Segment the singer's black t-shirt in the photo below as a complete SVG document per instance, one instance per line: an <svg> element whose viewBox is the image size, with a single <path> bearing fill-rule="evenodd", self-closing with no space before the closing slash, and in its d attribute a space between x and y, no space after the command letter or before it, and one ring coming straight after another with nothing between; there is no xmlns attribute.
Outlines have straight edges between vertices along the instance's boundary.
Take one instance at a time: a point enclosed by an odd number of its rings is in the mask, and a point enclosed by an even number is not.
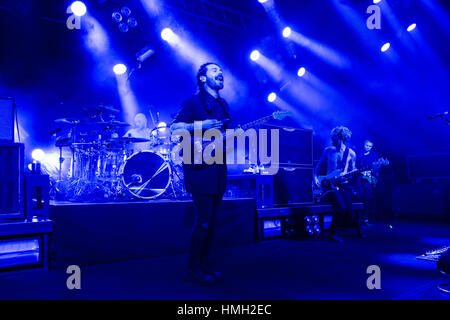
<svg viewBox="0 0 450 320"><path fill-rule="evenodd" d="M187 191L191 193L212 194L221 194L225 193L227 177L227 167L224 160L224 164L201 165L189 164L183 164L185 184ZM223 120L230 119L228 103L221 97L215 98L205 91L201 91L184 102L180 110L174 118L173 123L181 122L188 123L192 123L195 121L202 121L210 119Z"/></svg>

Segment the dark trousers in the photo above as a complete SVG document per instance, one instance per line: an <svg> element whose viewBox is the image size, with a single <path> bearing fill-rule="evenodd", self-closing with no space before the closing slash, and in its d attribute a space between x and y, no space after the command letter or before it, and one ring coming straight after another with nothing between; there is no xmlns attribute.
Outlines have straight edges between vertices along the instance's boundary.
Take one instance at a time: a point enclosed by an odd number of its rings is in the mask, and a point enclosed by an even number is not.
<svg viewBox="0 0 450 320"><path fill-rule="evenodd" d="M190 245L189 268L194 269L201 268L202 266L206 267L214 230L219 207L223 197L223 194L218 195L210 194L203 194L193 193L192 195L195 212L195 220L191 235Z"/></svg>
<svg viewBox="0 0 450 320"><path fill-rule="evenodd" d="M336 233L336 228L339 226L349 225L356 228L357 232L361 231L360 230L360 225L356 215L352 207L352 189L342 189L335 191L331 192L329 198L332 205L335 213L334 213L331 225L329 229L329 235Z"/></svg>
<svg viewBox="0 0 450 320"><path fill-rule="evenodd" d="M375 222L377 210L376 205L375 190L374 186L371 185L367 183L362 183L361 186L360 191L360 195L361 199L364 204L364 215L363 220L366 219L371 223Z"/></svg>

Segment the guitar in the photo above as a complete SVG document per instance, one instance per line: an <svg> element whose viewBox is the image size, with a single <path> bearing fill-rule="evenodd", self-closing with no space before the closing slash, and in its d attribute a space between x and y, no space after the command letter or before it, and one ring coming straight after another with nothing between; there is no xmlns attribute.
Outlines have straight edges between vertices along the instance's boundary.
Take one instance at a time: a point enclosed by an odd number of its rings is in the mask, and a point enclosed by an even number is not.
<svg viewBox="0 0 450 320"><path fill-rule="evenodd" d="M245 133L245 130L261 125L272 120L283 120L284 118L292 116L292 113L288 111L277 111L267 116L245 124L238 127L238 128L243 130L233 130L233 132L229 133L222 131L223 140L223 144L226 145L226 140L231 140ZM215 142L207 141L194 141L194 147L197 152L201 152L211 144ZM208 159L203 159L206 160Z"/></svg>
<svg viewBox="0 0 450 320"><path fill-rule="evenodd" d="M378 168L389 165L389 161L386 159L380 158L369 166L364 168L354 170L346 174L342 174L342 171L338 169L325 176L317 176L320 186L317 186L313 180L312 186L313 196L316 201L319 201L326 195L330 192L338 190L343 184L348 182L348 180L364 173L365 172Z"/></svg>

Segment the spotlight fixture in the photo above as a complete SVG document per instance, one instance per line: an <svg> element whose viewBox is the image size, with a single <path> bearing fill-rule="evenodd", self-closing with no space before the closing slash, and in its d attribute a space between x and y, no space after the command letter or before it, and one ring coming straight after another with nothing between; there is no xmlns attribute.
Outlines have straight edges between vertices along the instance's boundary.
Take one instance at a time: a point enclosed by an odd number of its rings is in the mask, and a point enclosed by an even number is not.
<svg viewBox="0 0 450 320"><path fill-rule="evenodd" d="M299 68L299 69L297 73L298 77L303 77L305 75L306 71L307 70L303 67Z"/></svg>
<svg viewBox="0 0 450 320"><path fill-rule="evenodd" d="M45 156L45 152L41 149L34 149L32 152L31 157L32 155L33 160L38 161L36 162L41 162L44 158Z"/></svg>
<svg viewBox="0 0 450 320"><path fill-rule="evenodd" d="M114 22L119 23L122 21L122 15L118 12L116 11L112 13L112 18Z"/></svg>
<svg viewBox="0 0 450 320"><path fill-rule="evenodd" d="M253 50L250 55L250 59L253 61L257 61L260 57L260 52L257 50Z"/></svg>
<svg viewBox="0 0 450 320"><path fill-rule="evenodd" d="M259 3L265 3L269 0L258 0Z"/></svg>
<svg viewBox="0 0 450 320"><path fill-rule="evenodd" d="M118 27L120 31L126 33L124 32L128 32L129 28L127 23L121 22Z"/></svg>
<svg viewBox="0 0 450 320"><path fill-rule="evenodd" d="M83 2L79 1L76 1L72 3L70 7L74 15L81 17L81 16L85 15L87 10L85 5Z"/></svg>
<svg viewBox="0 0 450 320"><path fill-rule="evenodd" d="M381 52L386 52L390 47L390 43L388 42L389 43L385 43L381 48Z"/></svg>
<svg viewBox="0 0 450 320"><path fill-rule="evenodd" d="M373 3L376 4L382 1L380 0L373 0Z"/></svg>
<svg viewBox="0 0 450 320"><path fill-rule="evenodd" d="M122 15L125 17L129 17L131 14L131 10L127 7L122 7L121 10Z"/></svg>
<svg viewBox="0 0 450 320"><path fill-rule="evenodd" d="M305 216L304 219L305 224L309 225L309 223L310 225L312 221L310 216Z"/></svg>
<svg viewBox="0 0 450 320"><path fill-rule="evenodd" d="M113 72L117 75L121 75L125 73L126 73L127 69L127 67L123 64L116 64L113 68Z"/></svg>
<svg viewBox="0 0 450 320"><path fill-rule="evenodd" d="M272 92L268 95L268 96L267 100L272 103L273 102L275 101L277 97L276 93Z"/></svg>
<svg viewBox="0 0 450 320"><path fill-rule="evenodd" d="M410 25L409 25L407 29L408 33L409 32L413 31L416 27L416 24L414 23Z"/></svg>
<svg viewBox="0 0 450 320"><path fill-rule="evenodd" d="M288 38L291 35L292 31L290 27L285 27L282 32L282 34L284 38Z"/></svg>
<svg viewBox="0 0 450 320"><path fill-rule="evenodd" d="M174 44L178 43L179 39L177 35L169 28L165 28L161 31L161 35L162 39L172 44Z"/></svg>
<svg viewBox="0 0 450 320"><path fill-rule="evenodd" d="M135 28L137 25L137 20L135 18L131 17L127 19L127 23L130 28Z"/></svg>
<svg viewBox="0 0 450 320"><path fill-rule="evenodd" d="M112 20L119 25L118 26L118 27L121 32L125 33L129 31L131 29L135 29L138 24L137 20L133 17L131 17L131 11L132 10L127 7L122 7L120 11L114 11L112 14Z"/></svg>
<svg viewBox="0 0 450 320"><path fill-rule="evenodd" d="M319 225L317 224L315 225L314 225L313 229L315 234L319 234L321 233L321 229Z"/></svg>

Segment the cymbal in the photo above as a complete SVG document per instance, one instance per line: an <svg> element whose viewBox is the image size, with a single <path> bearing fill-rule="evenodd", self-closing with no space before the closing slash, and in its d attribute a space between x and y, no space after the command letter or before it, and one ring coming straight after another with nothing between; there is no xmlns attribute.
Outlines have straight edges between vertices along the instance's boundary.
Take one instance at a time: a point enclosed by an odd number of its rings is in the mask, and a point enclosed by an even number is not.
<svg viewBox="0 0 450 320"><path fill-rule="evenodd" d="M114 120L110 120L112 121L98 122L92 122L82 123L85 124L97 126L110 127L126 127L131 126L131 125L125 122Z"/></svg>
<svg viewBox="0 0 450 320"><path fill-rule="evenodd" d="M148 142L152 140L144 138L128 137L120 137L116 138L111 138L107 141L118 143L137 143Z"/></svg>
<svg viewBox="0 0 450 320"><path fill-rule="evenodd" d="M54 120L55 123L66 125L74 126L80 124L81 122L80 120L72 118L62 118Z"/></svg>

